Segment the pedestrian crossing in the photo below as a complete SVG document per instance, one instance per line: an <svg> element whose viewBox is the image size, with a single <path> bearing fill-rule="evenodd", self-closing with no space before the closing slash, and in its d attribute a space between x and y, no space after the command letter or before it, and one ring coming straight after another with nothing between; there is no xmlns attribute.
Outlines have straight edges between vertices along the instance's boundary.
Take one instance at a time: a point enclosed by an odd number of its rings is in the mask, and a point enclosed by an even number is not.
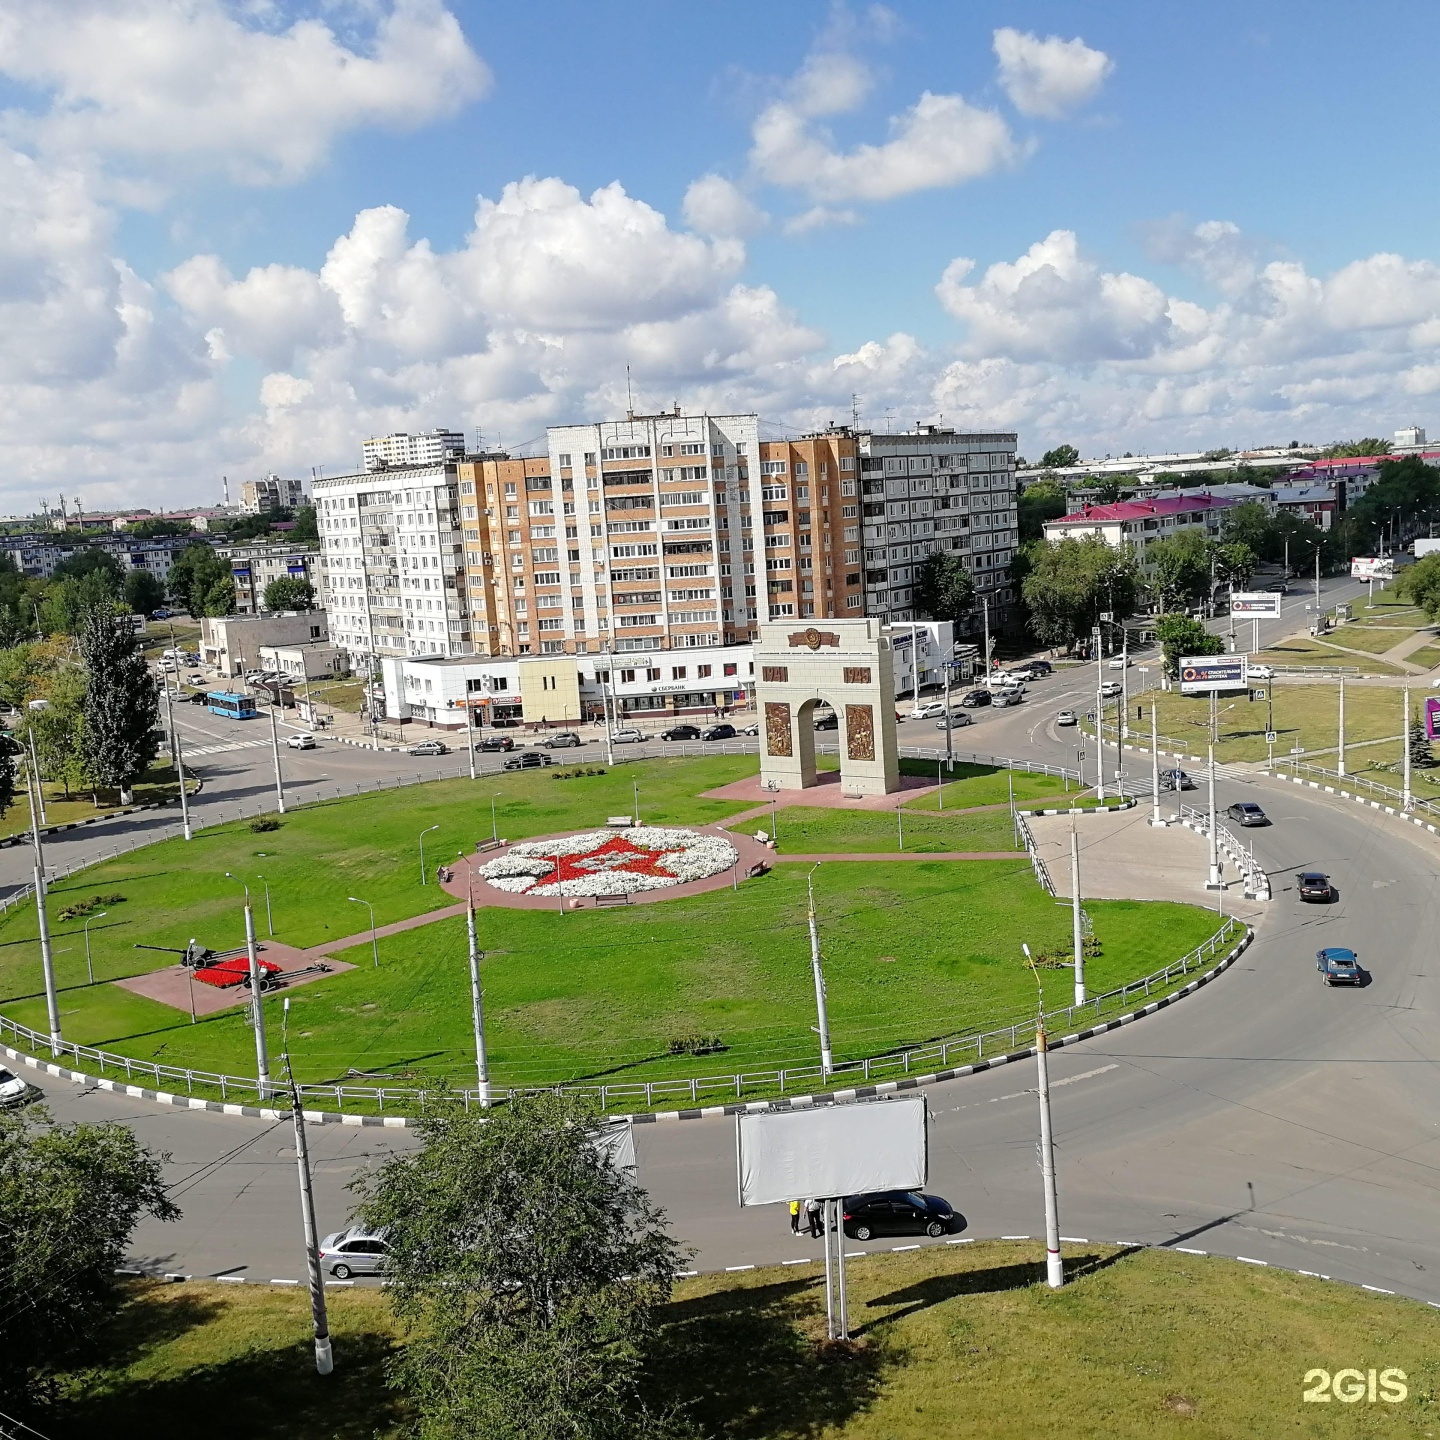
<svg viewBox="0 0 1440 1440"><path fill-rule="evenodd" d="M187 743L183 743L183 753L186 760L204 756L259 747L269 747L272 742L268 739L249 740L197 746Z"/></svg>

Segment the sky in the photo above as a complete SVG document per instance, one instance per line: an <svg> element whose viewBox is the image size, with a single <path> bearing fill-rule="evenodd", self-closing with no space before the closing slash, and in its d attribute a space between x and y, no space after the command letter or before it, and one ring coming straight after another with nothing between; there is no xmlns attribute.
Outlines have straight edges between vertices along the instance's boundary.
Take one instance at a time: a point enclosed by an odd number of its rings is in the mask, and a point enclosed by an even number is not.
<svg viewBox="0 0 1440 1440"><path fill-rule="evenodd" d="M1023 456L1071 442L1087 456L1336 440L1440 422L1440 191L1430 182L1437 129L1428 61L1440 42L1440 8L1399 0L1363 10L1329 0L1079 4L897 0L888 5L681 0L4 0L0 39L0 511L23 513L62 494L87 506L215 504L222 480L357 467L367 435L446 426L490 447L533 444L549 425L620 416L633 408L758 412L773 435L843 420L905 429L919 422L1016 431Z"/></svg>

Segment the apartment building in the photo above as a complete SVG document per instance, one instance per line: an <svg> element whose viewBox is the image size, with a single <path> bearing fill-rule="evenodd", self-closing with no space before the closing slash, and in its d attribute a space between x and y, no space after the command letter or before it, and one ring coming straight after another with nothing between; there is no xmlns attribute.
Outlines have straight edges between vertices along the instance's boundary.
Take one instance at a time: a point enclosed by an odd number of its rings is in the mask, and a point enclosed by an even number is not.
<svg viewBox="0 0 1440 1440"><path fill-rule="evenodd" d="M264 610L264 593L269 583L281 578L308 580L320 593L320 550L308 543L287 546L269 541L232 545L220 544L215 547L217 556L230 562L235 585L237 613L256 614Z"/></svg>
<svg viewBox="0 0 1440 1440"><path fill-rule="evenodd" d="M438 428L423 434L396 432L386 436L367 439L362 446L364 468L368 471L443 464L463 457L466 452L464 433Z"/></svg>
<svg viewBox="0 0 1440 1440"><path fill-rule="evenodd" d="M81 542L57 540L47 536L8 536L0 545L0 552L9 555L22 575L32 579L51 579L59 564L82 551L96 549L112 555L126 572L135 569L145 569L162 583L167 580L175 557L181 550L196 542L195 537L161 537L151 540L140 540L133 537L99 537Z"/></svg>
<svg viewBox="0 0 1440 1440"><path fill-rule="evenodd" d="M298 478L284 479L272 473L260 479L244 481L241 486L240 508L242 513L255 515L282 509L293 509L305 503L304 481Z"/></svg>
<svg viewBox="0 0 1440 1440"><path fill-rule="evenodd" d="M1187 492L1175 498L1126 501L1087 507L1044 524L1045 539L1053 542L1069 538L1082 539L1098 536L1114 548L1132 551L1143 570L1148 570L1147 549L1154 541L1190 531L1208 539L1219 538L1224 511L1241 502L1206 492Z"/></svg>
<svg viewBox="0 0 1440 1440"><path fill-rule="evenodd" d="M936 550L960 554L974 581L977 595L988 603L992 626L1002 623L1016 597L1008 569L1018 544L1015 432L965 432L924 424L913 431L887 434L860 430L857 437L862 487L864 570L864 613L892 622L914 618L914 583L919 565Z"/></svg>

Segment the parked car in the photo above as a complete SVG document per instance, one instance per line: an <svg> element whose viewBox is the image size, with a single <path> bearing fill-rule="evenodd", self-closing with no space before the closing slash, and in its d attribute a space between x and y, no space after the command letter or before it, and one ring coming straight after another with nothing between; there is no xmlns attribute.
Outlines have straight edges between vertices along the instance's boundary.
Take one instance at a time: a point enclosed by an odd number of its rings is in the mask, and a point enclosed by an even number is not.
<svg viewBox="0 0 1440 1440"><path fill-rule="evenodd" d="M317 748L317 744L314 734L307 732L287 736L286 743L289 748L300 750L305 750Z"/></svg>
<svg viewBox="0 0 1440 1440"><path fill-rule="evenodd" d="M1360 985L1362 976L1356 954L1350 949L1342 947L1329 947L1317 951L1317 969L1327 987L1339 984Z"/></svg>
<svg viewBox="0 0 1440 1440"><path fill-rule="evenodd" d="M912 720L920 720L933 719L945 714L945 706L943 701L932 701L915 707L906 718Z"/></svg>
<svg viewBox="0 0 1440 1440"><path fill-rule="evenodd" d="M838 715L832 711L819 714L814 718L813 726L816 731L829 730L838 730Z"/></svg>
<svg viewBox="0 0 1440 1440"><path fill-rule="evenodd" d="M517 771L525 769L549 766L553 763L551 756L537 751L525 751L509 756L503 763L503 769L507 771Z"/></svg>
<svg viewBox="0 0 1440 1440"><path fill-rule="evenodd" d="M1124 688L1120 681L1105 681L1100 688L1101 698L1112 698L1121 696L1124 692Z"/></svg>
<svg viewBox="0 0 1440 1440"><path fill-rule="evenodd" d="M1056 714L1056 725L1063 727L1072 727L1078 725L1078 715L1073 709L1063 709Z"/></svg>
<svg viewBox="0 0 1440 1440"><path fill-rule="evenodd" d="M700 728L692 724L679 724L661 732L660 738L665 741L686 740L699 739L701 734Z"/></svg>
<svg viewBox="0 0 1440 1440"><path fill-rule="evenodd" d="M439 756L448 753L449 748L443 741L436 739L426 739L409 747L408 753L412 756Z"/></svg>
<svg viewBox="0 0 1440 1440"><path fill-rule="evenodd" d="M986 685L993 692L1003 689L1016 688L1023 689L1023 682L1007 673L1003 672L995 672L987 677Z"/></svg>
<svg viewBox="0 0 1440 1440"><path fill-rule="evenodd" d="M643 743L647 738L641 730L631 727L615 730L611 741L616 744Z"/></svg>
<svg viewBox="0 0 1440 1440"><path fill-rule="evenodd" d="M1247 666L1247 674L1249 679L1270 681L1274 678L1274 672L1272 666L1262 664Z"/></svg>
<svg viewBox="0 0 1440 1440"><path fill-rule="evenodd" d="M968 726L973 723L972 717L965 710L956 710L943 715L935 722L935 728L943 731Z"/></svg>
<svg viewBox="0 0 1440 1440"><path fill-rule="evenodd" d="M1227 808L1226 814L1243 827L1264 826L1270 823L1262 808L1253 802L1236 802Z"/></svg>
<svg viewBox="0 0 1440 1440"><path fill-rule="evenodd" d="M477 747L481 752L507 752L514 749L514 741L512 737L491 734L483 737L479 740Z"/></svg>
<svg viewBox="0 0 1440 1440"><path fill-rule="evenodd" d="M348 1279L355 1275L373 1275L383 1273L388 1266L389 1250L384 1235L368 1232L358 1227L352 1227L323 1238L319 1248L319 1261L321 1268L337 1279Z"/></svg>
<svg viewBox="0 0 1440 1440"><path fill-rule="evenodd" d="M151 612L151 618L156 619L166 619L171 618L173 612L167 608L161 607Z"/></svg>
<svg viewBox="0 0 1440 1440"><path fill-rule="evenodd" d="M959 1214L941 1197L910 1191L887 1191L846 1197L842 1204L842 1224L845 1236L862 1242L875 1237L922 1234L937 1237L966 1228L965 1216Z"/></svg>
<svg viewBox="0 0 1440 1440"><path fill-rule="evenodd" d="M1197 788L1194 781L1182 768L1160 771L1159 781L1161 790L1179 791L1190 790Z"/></svg>
<svg viewBox="0 0 1440 1440"><path fill-rule="evenodd" d="M1027 667L1037 676L1047 676L1053 673L1053 668L1050 662L1043 660L1038 659L1027 662Z"/></svg>
<svg viewBox="0 0 1440 1440"><path fill-rule="evenodd" d="M756 737L761 733L761 727L759 723L752 723L740 728L739 734L743 736Z"/></svg>
<svg viewBox="0 0 1440 1440"><path fill-rule="evenodd" d="M992 697L989 691L985 689L977 689L968 692L961 697L960 704L966 708L978 708L991 704Z"/></svg>
<svg viewBox="0 0 1440 1440"><path fill-rule="evenodd" d="M1272 583L1266 586L1266 592L1284 596L1288 593L1288 588L1287 584L1283 579Z"/></svg>
<svg viewBox="0 0 1440 1440"><path fill-rule="evenodd" d="M1018 687L999 690L995 693L992 703L997 707L1004 708L1017 706L1023 702L1024 698L1023 691Z"/></svg>
<svg viewBox="0 0 1440 1440"><path fill-rule="evenodd" d="M1106 662L1106 669L1123 670L1133 663L1127 655L1113 657Z"/></svg>
<svg viewBox="0 0 1440 1440"><path fill-rule="evenodd" d="M558 731L548 736L541 743L548 749L564 748L574 748L580 746L584 743L578 733L567 731Z"/></svg>
<svg viewBox="0 0 1440 1440"><path fill-rule="evenodd" d="M245 673L243 679L248 683L253 684L258 682L264 678L264 672L260 670L253 670Z"/></svg>
<svg viewBox="0 0 1440 1440"><path fill-rule="evenodd" d="M26 1081L0 1065L0 1109L19 1105L31 1098L32 1088Z"/></svg>
<svg viewBox="0 0 1440 1440"><path fill-rule="evenodd" d="M703 741L722 741L737 738L737 732L734 726L728 723L719 723L704 730L701 737Z"/></svg>
<svg viewBox="0 0 1440 1440"><path fill-rule="evenodd" d="M1334 897L1334 891L1328 876L1322 872L1302 872L1297 875L1297 892L1300 899L1308 903L1329 903Z"/></svg>

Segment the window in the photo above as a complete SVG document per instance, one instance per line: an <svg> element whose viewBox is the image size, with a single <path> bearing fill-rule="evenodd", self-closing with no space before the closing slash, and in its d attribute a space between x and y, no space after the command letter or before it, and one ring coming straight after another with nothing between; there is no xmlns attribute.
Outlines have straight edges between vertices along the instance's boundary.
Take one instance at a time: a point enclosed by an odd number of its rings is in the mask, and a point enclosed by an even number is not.
<svg viewBox="0 0 1440 1440"><path fill-rule="evenodd" d="M787 464L784 460L772 461L768 460L762 462L761 469L763 475L784 475L787 471Z"/></svg>
<svg viewBox="0 0 1440 1440"><path fill-rule="evenodd" d="M853 471L855 468L855 457L851 456L840 456L840 469L843 471Z"/></svg>
<svg viewBox="0 0 1440 1440"><path fill-rule="evenodd" d="M728 662L723 664L723 673L725 677L732 677L737 675L738 671L738 665L733 662Z"/></svg>
<svg viewBox="0 0 1440 1440"><path fill-rule="evenodd" d="M558 455L558 463L561 468L571 468L572 456L567 453L562 453Z"/></svg>
<svg viewBox="0 0 1440 1440"><path fill-rule="evenodd" d="M647 669L646 674L646 680L649 682L655 682L661 680L661 670L657 667L652 667Z"/></svg>
<svg viewBox="0 0 1440 1440"><path fill-rule="evenodd" d="M687 678L687 666L671 667L671 676L672 680L682 680Z"/></svg>
<svg viewBox="0 0 1440 1440"><path fill-rule="evenodd" d="M762 486L762 500L784 502L787 498L787 488L783 485ZM797 489L797 498L808 498L808 489L805 496L801 496L800 489Z"/></svg>
<svg viewBox="0 0 1440 1440"><path fill-rule="evenodd" d="M712 674L713 667L709 664L697 666L697 678L709 678Z"/></svg>
<svg viewBox="0 0 1440 1440"><path fill-rule="evenodd" d="M642 458L648 458L651 454L649 445L631 445L606 448L602 450L601 455L604 460L622 460ZM593 463L593 455L586 455L587 463Z"/></svg>
<svg viewBox="0 0 1440 1440"><path fill-rule="evenodd" d="M563 629L563 620L560 618L543 618L538 621L538 629L541 631L557 631Z"/></svg>
<svg viewBox="0 0 1440 1440"><path fill-rule="evenodd" d="M657 617L653 614L641 614L637 615L622 615L618 617L617 623L620 628L632 628L653 626L657 624Z"/></svg>
<svg viewBox="0 0 1440 1440"><path fill-rule="evenodd" d="M684 491L686 492L662 493L660 497L660 503L662 507L671 506L695 506L707 504L709 499L708 491Z"/></svg>

